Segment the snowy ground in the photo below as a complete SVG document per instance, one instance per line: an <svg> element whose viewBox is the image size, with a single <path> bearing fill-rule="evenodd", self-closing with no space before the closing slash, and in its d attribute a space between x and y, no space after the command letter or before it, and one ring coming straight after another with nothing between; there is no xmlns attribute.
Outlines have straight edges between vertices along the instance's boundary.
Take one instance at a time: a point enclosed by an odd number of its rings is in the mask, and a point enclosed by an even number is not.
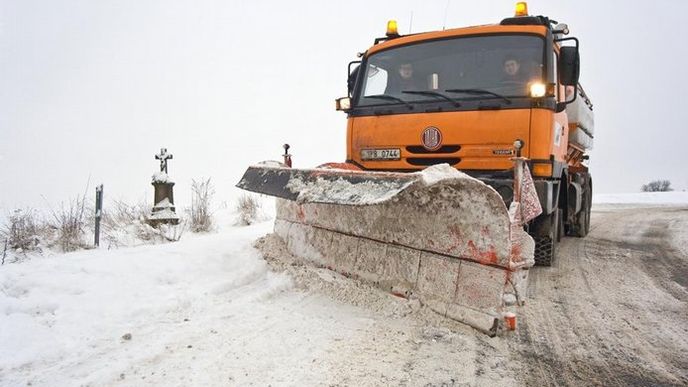
<svg viewBox="0 0 688 387"><path fill-rule="evenodd" d="M271 219L253 226L233 227L228 222L216 233L205 235L187 235L178 243L107 250L103 249L38 257L0 266L0 386L125 385L311 385L355 382L364 378L366 364L352 352L373 344L369 351L376 351L374 343L362 343L360 348L350 343L361 339L360 331L373 332L380 337L390 336L390 332L399 332L396 353L406 346L420 346L401 318L419 307L328 272L292 273L304 280L319 284L322 291L310 291L288 274L273 271L253 245L257 239L272 230ZM329 283L348 289L348 294L361 305L356 306L324 287ZM420 327L426 340L455 335L447 328L437 332ZM370 382L384 380L385 375L372 373ZM383 315L396 320L379 327ZM339 364L358 359L344 371ZM433 370L422 370L422 374L431 375ZM378 361L383 365L388 361L382 356Z"/></svg>
<svg viewBox="0 0 688 387"><path fill-rule="evenodd" d="M239 331L246 322L259 317L273 318L275 311L262 309L273 296L292 286L288 277L270 272L258 253L249 246L256 237L269 231L268 223L256 227L235 229L231 232L192 238L181 243L114 250L85 251L4 266L0 272L0 317L3 329L0 333L0 380L11 385L35 384L58 385L100 383L126 377L126 368L165 353L184 350L189 352L208 351L209 348L198 348L198 340L194 335L211 334L213 329L222 330L230 326L237 330L237 339L242 337ZM222 324L237 319L241 324ZM125 334L131 334L131 340L121 339Z"/></svg>
<svg viewBox="0 0 688 387"><path fill-rule="evenodd" d="M688 232L688 194L673 192L671 200L661 194L595 198L595 225L588 239L565 238L560 265L534 272L533 300L518 335L490 339L462 325L440 319L419 306L323 270L312 270L264 259L252 244L272 229L272 220L248 227L232 227L226 224L215 234L186 236L178 243L111 250L103 249L40 257L0 267L0 386L146 385L527 385L543 379L555 384L581 384L620 385L638 382L676 384L686 382L688 334L678 316L688 313L685 275ZM630 244L658 240L660 234L677 246L677 250L633 250ZM664 256L682 270L672 283L669 265L649 266L642 262ZM621 202L627 207L672 203L671 211L646 209L642 214L617 208ZM594 265L618 268L613 274L626 277L605 285ZM646 312L653 304L666 306L667 314ZM638 260L638 269L616 265ZM632 283L650 281L654 284L631 288ZM647 229L642 228L642 219L653 219ZM621 230L633 214L633 225ZM637 367L645 380L633 375ZM638 228L638 236L626 234ZM589 362L602 362L601 369ZM560 329L564 320L570 329ZM579 271L580 259L587 263ZM644 310L625 311L636 306ZM596 317L578 320L575 316ZM629 299L630 292L641 292Z"/></svg>
<svg viewBox="0 0 688 387"><path fill-rule="evenodd" d="M593 195L593 205L598 209L639 207L658 206L669 206L684 205L688 204L688 192L650 192L636 193L614 194L597 194Z"/></svg>

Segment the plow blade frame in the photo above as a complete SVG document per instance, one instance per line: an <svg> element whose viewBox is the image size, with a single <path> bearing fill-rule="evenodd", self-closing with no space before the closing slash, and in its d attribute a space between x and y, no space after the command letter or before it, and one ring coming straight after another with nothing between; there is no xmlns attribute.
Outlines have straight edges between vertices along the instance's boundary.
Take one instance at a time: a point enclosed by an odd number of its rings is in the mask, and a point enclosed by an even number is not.
<svg viewBox="0 0 688 387"><path fill-rule="evenodd" d="M275 231L286 243L289 252L312 263L373 284L396 295L416 298L439 314L464 322L490 335L495 335L504 312L512 306L523 302L529 267L533 265L534 242L518 221L518 201L508 211L501 197L493 188L450 167L435 169L445 173L439 177L430 173L384 173L321 169L304 170L258 166L249 169L238 186L252 191L278 196Z"/></svg>

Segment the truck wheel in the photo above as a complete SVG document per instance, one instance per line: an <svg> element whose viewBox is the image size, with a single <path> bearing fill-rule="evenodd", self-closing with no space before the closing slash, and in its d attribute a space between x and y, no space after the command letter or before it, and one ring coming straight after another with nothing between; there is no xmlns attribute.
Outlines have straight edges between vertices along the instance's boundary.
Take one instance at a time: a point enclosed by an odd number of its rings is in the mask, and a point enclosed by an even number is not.
<svg viewBox="0 0 688 387"><path fill-rule="evenodd" d="M551 266L556 254L559 233L560 217L561 210L557 209L547 216L537 219L534 225L534 230L533 237L535 241L535 255L534 253L535 264L539 266Z"/></svg>
<svg viewBox="0 0 688 387"><path fill-rule="evenodd" d="M585 232L586 237L589 233L591 224L591 218L592 196L592 188L590 187L588 191L588 195L586 211Z"/></svg>
<svg viewBox="0 0 688 387"><path fill-rule="evenodd" d="M582 202L582 207L580 213L576 216L575 231L575 236L580 237L585 237L589 233L590 225L591 205L592 199L592 195L590 185L586 185L583 195Z"/></svg>

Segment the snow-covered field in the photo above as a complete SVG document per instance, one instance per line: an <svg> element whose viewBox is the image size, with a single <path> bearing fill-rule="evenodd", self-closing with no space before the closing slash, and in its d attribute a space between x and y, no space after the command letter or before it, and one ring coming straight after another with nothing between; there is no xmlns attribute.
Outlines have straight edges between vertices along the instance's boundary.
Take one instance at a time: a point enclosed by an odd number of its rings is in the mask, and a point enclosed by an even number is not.
<svg viewBox="0 0 688 387"><path fill-rule="evenodd" d="M634 193L612 194L597 194L593 195L593 205L599 209L611 207L628 207L628 205L656 206L679 205L683 205L688 204L688 192L650 192Z"/></svg>
<svg viewBox="0 0 688 387"><path fill-rule="evenodd" d="M189 238L180 243L113 250L85 251L31 260L18 264L4 265L0 271L0 381L7 385L65 385L113 381L125 376L127 367L150 360L161 353L181 351L198 354L199 358L214 358L218 355L205 339L201 340L194 335L208 335L229 329L235 330L237 343L250 338L251 321L278 318L281 307L268 301L273 297L291 286L290 278L270 272L258 252L251 248L252 241L270 230L270 224L266 222L258 226L232 229L228 232ZM247 362L257 358L240 356ZM288 303L292 300L288 297L281 301ZM190 370L169 370L186 373Z"/></svg>
<svg viewBox="0 0 688 387"><path fill-rule="evenodd" d="M482 345L501 348L500 340L483 345L481 335L457 324L416 336L410 325L424 323L398 317L417 307L385 294L374 295L376 308L367 307L365 302L352 303L328 293L304 289L291 271L274 271L252 245L260 237L272 231L272 219L247 227L231 226L228 220L216 233L196 235L188 233L177 243L108 250L104 249L49 255L0 266L0 386L128 385L281 385L362 384L383 385L406 380L413 385L450 383L449 374L468 379L484 372L471 368ZM630 204L688 204L688 192L661 194L601 195L595 197L596 208ZM417 361L425 342L443 346L443 358L452 365L451 373L443 362ZM504 367L504 359L489 360L477 361L496 372ZM317 273L323 282L350 281L323 270ZM394 343L391 347L377 348L375 337ZM498 376L497 384L510 384L509 373ZM375 370L389 369L390 375L369 371L368 364ZM406 356L413 348L413 364ZM360 331L368 332L361 343Z"/></svg>

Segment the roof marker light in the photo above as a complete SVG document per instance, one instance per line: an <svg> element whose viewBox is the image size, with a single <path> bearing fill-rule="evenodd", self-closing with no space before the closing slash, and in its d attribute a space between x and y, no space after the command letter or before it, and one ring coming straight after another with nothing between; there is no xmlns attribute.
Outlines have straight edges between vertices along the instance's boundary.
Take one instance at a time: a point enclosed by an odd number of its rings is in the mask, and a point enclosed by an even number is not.
<svg viewBox="0 0 688 387"><path fill-rule="evenodd" d="M387 27L386 36L389 37L395 37L399 36L397 22L396 20L389 20L387 23Z"/></svg>
<svg viewBox="0 0 688 387"><path fill-rule="evenodd" d="M515 12L515 16L528 16L527 2L518 2L516 3Z"/></svg>

